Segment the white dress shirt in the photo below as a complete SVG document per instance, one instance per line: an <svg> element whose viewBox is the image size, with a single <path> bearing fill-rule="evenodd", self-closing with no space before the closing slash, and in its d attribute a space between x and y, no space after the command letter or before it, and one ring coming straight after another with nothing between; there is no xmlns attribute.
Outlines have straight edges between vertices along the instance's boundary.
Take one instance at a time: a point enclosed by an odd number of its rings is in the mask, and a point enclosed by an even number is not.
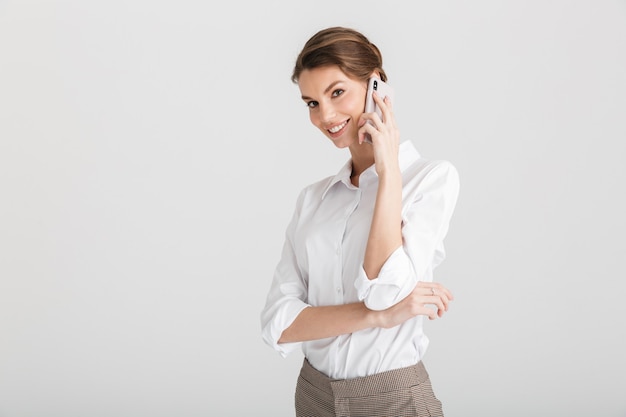
<svg viewBox="0 0 626 417"><path fill-rule="evenodd" d="M443 242L459 193L459 180L456 168L447 160L430 161L421 157L410 141L400 143L399 160L402 176L402 228L403 244L389 256L376 279L369 280L362 266L378 187L378 178L373 165L360 175L359 187L353 186L350 180L352 165L349 160L337 174L310 185L302 190L298 198L295 211L286 231L285 242L261 316L262 339L284 357L299 347L312 366L332 378L344 379L364 376L416 364L423 356L428 345L428 339L422 329L423 316L418 316L390 329L372 328L334 337L298 343L278 343L280 336L304 308L311 306L337 305L363 301L369 309L378 310L389 308L407 296L419 281L432 281L434 268L445 258Z"/></svg>

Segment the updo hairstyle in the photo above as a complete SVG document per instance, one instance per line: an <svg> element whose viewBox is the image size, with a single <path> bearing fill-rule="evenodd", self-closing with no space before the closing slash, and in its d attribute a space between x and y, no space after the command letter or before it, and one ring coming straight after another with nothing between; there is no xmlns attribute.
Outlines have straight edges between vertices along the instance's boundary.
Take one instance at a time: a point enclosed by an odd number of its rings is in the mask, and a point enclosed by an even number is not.
<svg viewBox="0 0 626 417"><path fill-rule="evenodd" d="M359 32L353 29L342 27L331 27L319 31L308 40L299 54L296 60L291 79L296 84L303 71L325 66L337 65L347 76L366 82L374 71L378 71L382 81L387 81L387 77L382 67L382 56L378 48Z"/></svg>

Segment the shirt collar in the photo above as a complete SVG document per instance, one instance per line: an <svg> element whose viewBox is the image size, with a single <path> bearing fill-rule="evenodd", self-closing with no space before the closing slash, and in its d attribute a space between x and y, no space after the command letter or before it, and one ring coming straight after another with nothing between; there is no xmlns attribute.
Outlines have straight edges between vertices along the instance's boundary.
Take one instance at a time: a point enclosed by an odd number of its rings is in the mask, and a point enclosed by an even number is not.
<svg viewBox="0 0 626 417"><path fill-rule="evenodd" d="M402 173L413 163L421 157L419 153L411 141L407 140L399 144L399 166ZM352 171L352 161L350 158L338 172L335 176L331 177L322 195L322 200L333 185L339 182L350 183L350 178ZM365 171L371 170L375 176L376 174L374 164Z"/></svg>

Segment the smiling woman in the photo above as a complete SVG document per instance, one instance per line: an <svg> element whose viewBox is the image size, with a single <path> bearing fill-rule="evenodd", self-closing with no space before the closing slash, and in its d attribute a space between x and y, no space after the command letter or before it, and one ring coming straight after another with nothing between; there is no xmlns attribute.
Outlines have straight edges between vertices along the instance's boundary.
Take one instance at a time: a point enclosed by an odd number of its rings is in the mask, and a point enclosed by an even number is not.
<svg viewBox="0 0 626 417"><path fill-rule="evenodd" d="M363 104L365 100L366 86L362 81L348 77L342 70L335 66L327 66L303 70L299 79L299 85L302 92L302 98L306 103L309 109L311 122L333 141L337 147L344 148L350 145L352 139L357 137L359 127L357 123L363 111Z"/></svg>
<svg viewBox="0 0 626 417"><path fill-rule="evenodd" d="M288 226L284 246L261 316L263 340L285 357L300 346L305 357L296 388L295 408L298 416L366 415L371 416L443 416L441 404L432 390L429 377L422 360L429 342L422 328L423 316L434 319L444 316L453 297L446 287L433 281L433 270L445 257L443 242L458 197L459 183L457 171L451 163L443 160L433 161L422 158L410 141L401 141L390 99L373 95L382 115L364 110L368 80L373 77L386 81L380 51L362 34L349 28L331 27L320 31L308 40L298 57L292 79L298 84L312 123L339 148L348 148L352 157L337 173L304 188L300 193L292 219ZM365 134L371 136L371 143L365 141Z"/></svg>

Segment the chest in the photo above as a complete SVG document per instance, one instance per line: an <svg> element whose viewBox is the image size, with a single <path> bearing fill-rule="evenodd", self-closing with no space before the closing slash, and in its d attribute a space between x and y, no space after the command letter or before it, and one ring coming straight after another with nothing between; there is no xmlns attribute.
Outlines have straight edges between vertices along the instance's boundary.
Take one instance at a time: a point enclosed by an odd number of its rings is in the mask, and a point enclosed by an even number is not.
<svg viewBox="0 0 626 417"><path fill-rule="evenodd" d="M315 303L317 297L319 300L328 299L329 291L333 290L333 298L341 295L339 302L352 298L353 283L358 270L362 264L371 223L376 195L376 189L348 188L341 184L339 189L333 190L317 202L307 202L300 216L295 235L294 247L298 265L303 277L308 281L310 302Z"/></svg>

